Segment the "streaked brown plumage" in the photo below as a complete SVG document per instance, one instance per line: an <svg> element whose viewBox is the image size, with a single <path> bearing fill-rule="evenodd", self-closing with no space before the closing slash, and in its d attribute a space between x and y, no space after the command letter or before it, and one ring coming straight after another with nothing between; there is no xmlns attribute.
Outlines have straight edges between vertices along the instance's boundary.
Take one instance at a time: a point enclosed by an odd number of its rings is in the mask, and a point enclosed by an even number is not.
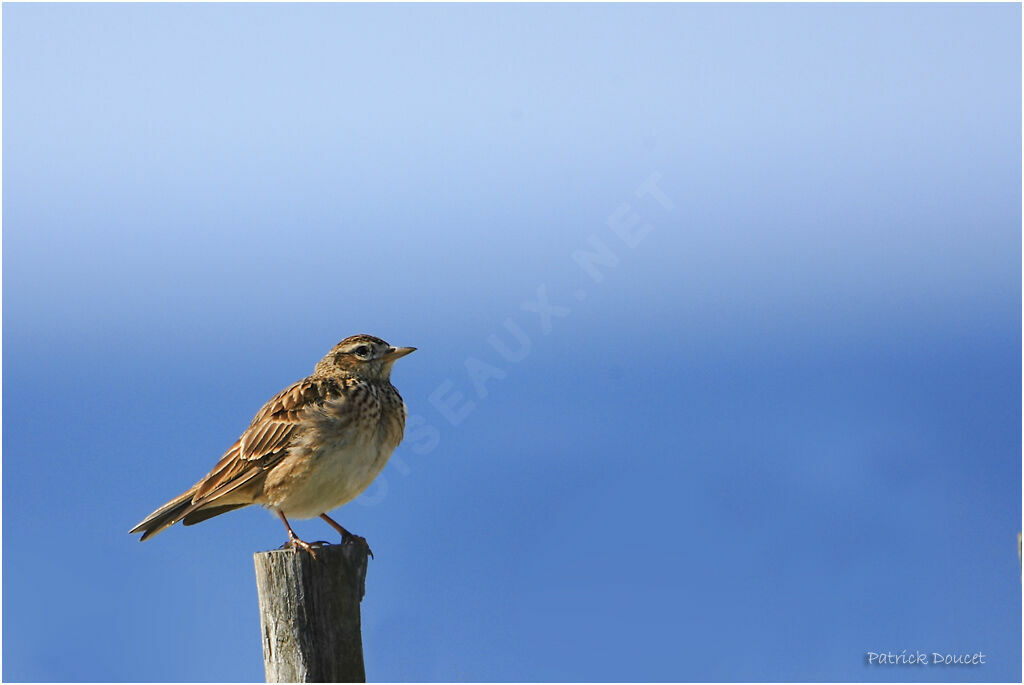
<svg viewBox="0 0 1024 685"><path fill-rule="evenodd" d="M294 534L286 518L322 517L345 538L354 537L325 513L353 499L374 480L403 436L406 412L402 399L390 381L391 364L416 348L396 348L373 336L357 335L341 341L317 364L312 375L279 392L262 407L240 438L231 446L211 471L191 488L146 517L130 533L141 533L144 541L179 521L188 526L240 507L258 503L278 513L288 531L290 545L315 553L312 548Z"/></svg>

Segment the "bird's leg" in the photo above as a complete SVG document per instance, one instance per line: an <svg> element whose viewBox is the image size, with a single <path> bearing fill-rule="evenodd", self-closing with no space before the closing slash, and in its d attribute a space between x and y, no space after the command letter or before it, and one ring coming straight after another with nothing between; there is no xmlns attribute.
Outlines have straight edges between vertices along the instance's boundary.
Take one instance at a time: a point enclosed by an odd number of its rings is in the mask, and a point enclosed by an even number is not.
<svg viewBox="0 0 1024 685"><path fill-rule="evenodd" d="M347 538L358 536L355 536L342 526L324 513L319 516L335 529L342 537L343 541Z"/></svg>
<svg viewBox="0 0 1024 685"><path fill-rule="evenodd" d="M280 510L276 512L286 527L289 537L289 542L284 545L290 547L297 552L300 548L311 554L314 559L317 559L315 548L310 544L300 539L295 533L291 527L285 516Z"/></svg>
<svg viewBox="0 0 1024 685"><path fill-rule="evenodd" d="M365 546L368 554L373 559L373 554L364 538L360 536L351 533L338 523L324 513L319 516L337 531L342 536L342 545L348 540L352 540Z"/></svg>

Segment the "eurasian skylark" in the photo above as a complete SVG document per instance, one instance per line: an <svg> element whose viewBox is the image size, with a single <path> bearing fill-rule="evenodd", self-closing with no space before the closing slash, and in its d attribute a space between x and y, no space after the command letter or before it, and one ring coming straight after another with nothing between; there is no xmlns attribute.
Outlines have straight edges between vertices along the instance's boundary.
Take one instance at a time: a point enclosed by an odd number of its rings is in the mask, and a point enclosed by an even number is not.
<svg viewBox="0 0 1024 685"><path fill-rule="evenodd" d="M361 541L325 513L354 499L375 479L403 437L406 411L402 398L389 380L394 361L416 350L410 347L393 347L377 337L357 334L340 342L316 365L313 374L278 393L262 407L246 430L209 473L188 490L149 515L129 532L142 533L141 542L179 521L191 525L237 508L258 504L276 512L286 526L290 547L316 553L311 545L297 537L287 519L320 517L341 534L343 542L351 538Z"/></svg>

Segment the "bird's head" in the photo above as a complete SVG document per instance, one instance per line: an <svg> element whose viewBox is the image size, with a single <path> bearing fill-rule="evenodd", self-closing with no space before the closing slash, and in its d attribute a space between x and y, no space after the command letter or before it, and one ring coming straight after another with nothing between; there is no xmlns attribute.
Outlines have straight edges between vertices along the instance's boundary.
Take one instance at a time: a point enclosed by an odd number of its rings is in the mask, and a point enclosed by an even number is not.
<svg viewBox="0 0 1024 685"><path fill-rule="evenodd" d="M336 376L340 375L353 376L370 380L388 380L394 361L414 351L415 347L394 347L379 338L369 335L361 334L349 337L337 344L316 366L314 375Z"/></svg>

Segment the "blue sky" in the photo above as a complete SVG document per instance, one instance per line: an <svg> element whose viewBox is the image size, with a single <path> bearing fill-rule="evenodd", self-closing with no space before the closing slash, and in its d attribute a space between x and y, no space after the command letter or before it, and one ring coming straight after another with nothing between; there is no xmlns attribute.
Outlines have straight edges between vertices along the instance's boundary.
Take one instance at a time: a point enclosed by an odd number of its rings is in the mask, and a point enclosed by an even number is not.
<svg viewBox="0 0 1024 685"><path fill-rule="evenodd" d="M1021 585L1014 538L1021 526L1021 11L1018 5L427 5L5 4L3 13L3 679L257 681L263 678L251 553L281 545L285 531L267 512L249 508L138 544L126 530L207 471L269 396L304 375L338 339L363 331L418 348L393 374L413 416L405 441L377 484L336 516L374 547L362 619L370 680L1021 680ZM868 666L867 651L985 652L983 667ZM295 526L311 540L331 532L313 520Z"/></svg>

